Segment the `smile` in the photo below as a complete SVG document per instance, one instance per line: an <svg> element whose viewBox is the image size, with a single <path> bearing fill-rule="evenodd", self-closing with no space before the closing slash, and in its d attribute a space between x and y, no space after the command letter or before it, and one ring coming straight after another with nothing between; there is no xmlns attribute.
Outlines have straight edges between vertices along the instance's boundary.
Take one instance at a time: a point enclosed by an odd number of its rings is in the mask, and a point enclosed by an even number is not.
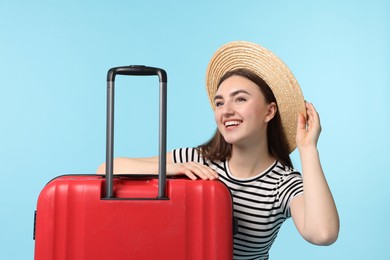
<svg viewBox="0 0 390 260"><path fill-rule="evenodd" d="M238 121L234 120L236 121L228 121L224 122L225 127L237 126L241 124L242 122L243 121Z"/></svg>

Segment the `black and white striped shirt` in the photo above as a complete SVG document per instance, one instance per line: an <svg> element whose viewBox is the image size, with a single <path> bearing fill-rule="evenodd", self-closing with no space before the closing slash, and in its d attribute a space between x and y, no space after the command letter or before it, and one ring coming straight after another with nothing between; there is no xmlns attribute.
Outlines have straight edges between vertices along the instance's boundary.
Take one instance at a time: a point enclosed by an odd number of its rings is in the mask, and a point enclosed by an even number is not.
<svg viewBox="0 0 390 260"><path fill-rule="evenodd" d="M219 174L219 179L229 187L233 197L233 207L234 215L238 221L238 232L234 237L234 259L251 260L261 260L268 259L269 255L269 251L274 241L283 222L291 216L289 206L292 199L297 196L303 194L303 183L301 175L292 169L285 167L277 161L266 170L258 175L248 179L240 179L236 178L230 173L228 161L214 161L206 160L199 154L195 148L181 148L172 151L174 163L181 163L193 161L207 165Z"/></svg>

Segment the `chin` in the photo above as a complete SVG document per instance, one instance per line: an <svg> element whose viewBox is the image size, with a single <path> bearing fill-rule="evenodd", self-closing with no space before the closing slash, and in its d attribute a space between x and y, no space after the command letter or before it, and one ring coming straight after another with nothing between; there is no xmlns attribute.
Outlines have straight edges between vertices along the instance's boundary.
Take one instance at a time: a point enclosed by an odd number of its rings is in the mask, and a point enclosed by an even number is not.
<svg viewBox="0 0 390 260"><path fill-rule="evenodd" d="M225 142L231 145L235 145L239 143L239 140L232 138L224 138Z"/></svg>

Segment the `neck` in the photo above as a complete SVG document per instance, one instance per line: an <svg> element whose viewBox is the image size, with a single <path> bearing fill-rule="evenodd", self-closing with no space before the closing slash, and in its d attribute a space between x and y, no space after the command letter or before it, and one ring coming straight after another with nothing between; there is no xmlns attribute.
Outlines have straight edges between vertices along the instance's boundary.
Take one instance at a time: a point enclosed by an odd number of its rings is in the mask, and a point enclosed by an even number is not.
<svg viewBox="0 0 390 260"><path fill-rule="evenodd" d="M232 174L237 177L242 178L249 178L254 176L262 172L268 168L276 159L270 154L268 150L268 146L267 141L263 143L258 145L238 146L232 146L232 155L229 161L229 167Z"/></svg>

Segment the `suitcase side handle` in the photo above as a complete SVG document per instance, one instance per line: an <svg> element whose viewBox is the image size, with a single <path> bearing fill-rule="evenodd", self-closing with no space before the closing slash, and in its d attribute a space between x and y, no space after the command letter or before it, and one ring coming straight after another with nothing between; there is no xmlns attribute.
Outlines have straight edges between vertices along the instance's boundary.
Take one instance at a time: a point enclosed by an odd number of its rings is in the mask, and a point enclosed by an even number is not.
<svg viewBox="0 0 390 260"><path fill-rule="evenodd" d="M133 66L114 67L109 70L107 76L107 104L106 155L106 199L113 199L113 180L114 130L114 97L115 75L122 75L147 76L157 75L159 79L160 92L159 97L159 156L158 177L159 181L158 188L158 194L157 199L166 199L166 137L167 105L167 74L163 69L139 65L131 65Z"/></svg>

